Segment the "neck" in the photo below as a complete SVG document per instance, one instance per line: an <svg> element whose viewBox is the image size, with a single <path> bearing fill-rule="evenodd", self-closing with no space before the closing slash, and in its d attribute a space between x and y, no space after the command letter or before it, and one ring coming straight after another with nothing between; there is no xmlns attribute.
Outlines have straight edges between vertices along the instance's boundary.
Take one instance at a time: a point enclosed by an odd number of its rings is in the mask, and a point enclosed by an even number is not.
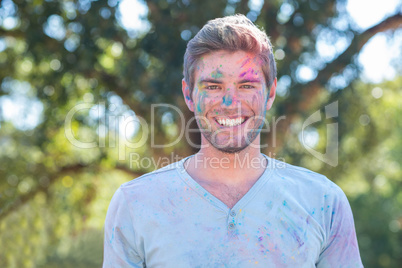
<svg viewBox="0 0 402 268"><path fill-rule="evenodd" d="M262 175L267 165L267 160L261 153L258 145L259 137L257 141L243 150L236 153L225 153L211 146L203 146L199 152L186 163L186 168L188 172L195 180L207 183L219 183L231 185L254 184L257 179Z"/></svg>

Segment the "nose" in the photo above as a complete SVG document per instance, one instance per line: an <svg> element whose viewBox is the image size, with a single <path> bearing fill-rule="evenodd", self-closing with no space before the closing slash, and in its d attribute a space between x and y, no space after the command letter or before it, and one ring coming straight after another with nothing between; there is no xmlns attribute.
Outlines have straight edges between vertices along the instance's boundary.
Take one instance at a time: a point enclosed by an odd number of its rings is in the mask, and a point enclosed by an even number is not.
<svg viewBox="0 0 402 268"><path fill-rule="evenodd" d="M237 94L236 93L236 89L232 88L228 88L225 93L223 97L222 98L222 106L227 107L229 107L236 106L238 102Z"/></svg>

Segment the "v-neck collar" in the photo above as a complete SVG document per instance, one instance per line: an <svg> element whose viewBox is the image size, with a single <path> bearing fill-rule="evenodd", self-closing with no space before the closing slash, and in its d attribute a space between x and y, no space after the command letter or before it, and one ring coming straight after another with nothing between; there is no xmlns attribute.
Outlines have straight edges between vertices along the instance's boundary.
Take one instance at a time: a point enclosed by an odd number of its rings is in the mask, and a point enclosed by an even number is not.
<svg viewBox="0 0 402 268"><path fill-rule="evenodd" d="M265 184L271 177L273 170L274 165L270 162L275 161L264 154L262 155L267 159L268 163L263 173L254 184L248 191L231 209L224 203L208 191L192 178L186 170L184 164L188 159L194 156L194 155L185 158L178 162L177 168L179 175L184 182L198 194L204 199L216 207L220 208L222 210L227 213L232 210L239 210L245 207L248 202L259 192Z"/></svg>

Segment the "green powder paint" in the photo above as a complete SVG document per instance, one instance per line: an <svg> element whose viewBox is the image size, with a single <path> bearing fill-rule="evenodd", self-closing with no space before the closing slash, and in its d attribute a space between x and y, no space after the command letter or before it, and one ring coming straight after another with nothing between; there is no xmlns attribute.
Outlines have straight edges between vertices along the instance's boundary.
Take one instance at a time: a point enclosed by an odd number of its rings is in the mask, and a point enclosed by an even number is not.
<svg viewBox="0 0 402 268"><path fill-rule="evenodd" d="M221 78L223 75L222 73L214 71L214 72L211 73L211 77L215 79Z"/></svg>

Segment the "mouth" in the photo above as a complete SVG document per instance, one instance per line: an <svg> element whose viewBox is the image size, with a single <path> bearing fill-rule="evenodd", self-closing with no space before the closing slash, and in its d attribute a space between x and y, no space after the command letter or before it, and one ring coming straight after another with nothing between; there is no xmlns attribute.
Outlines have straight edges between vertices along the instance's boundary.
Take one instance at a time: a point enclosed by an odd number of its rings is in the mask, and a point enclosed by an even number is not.
<svg viewBox="0 0 402 268"><path fill-rule="evenodd" d="M249 117L240 116L242 117L230 118L215 118L215 120L220 126L227 127L233 127L238 126L244 123L248 118Z"/></svg>

